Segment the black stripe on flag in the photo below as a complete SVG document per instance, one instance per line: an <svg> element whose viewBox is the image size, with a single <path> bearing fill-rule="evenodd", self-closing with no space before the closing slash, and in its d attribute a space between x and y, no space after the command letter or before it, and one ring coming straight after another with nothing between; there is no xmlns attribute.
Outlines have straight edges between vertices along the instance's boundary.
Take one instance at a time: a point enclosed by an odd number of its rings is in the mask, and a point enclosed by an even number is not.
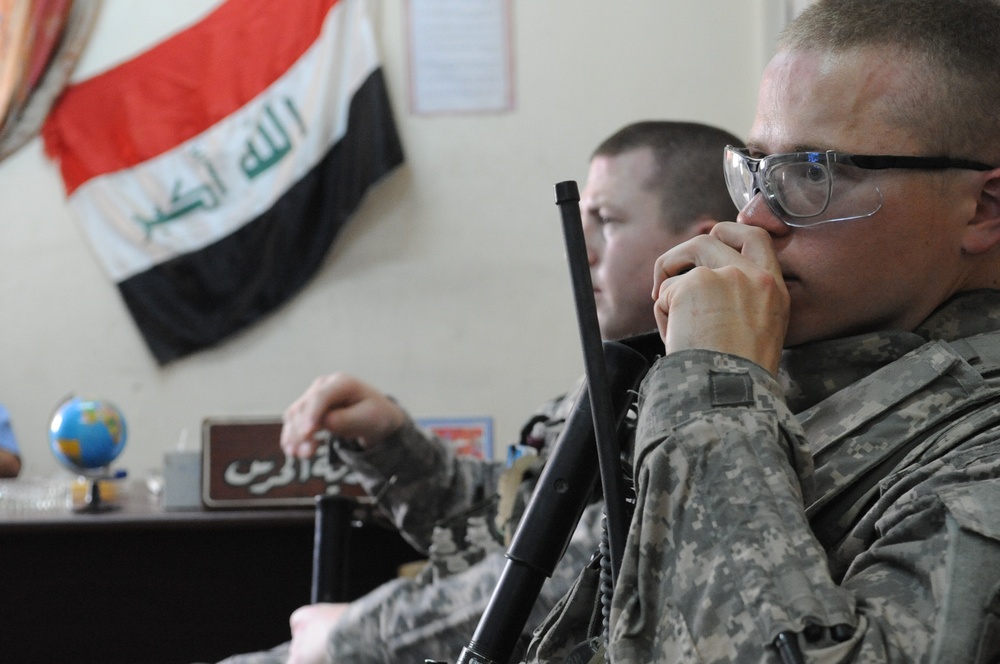
<svg viewBox="0 0 1000 664"><path fill-rule="evenodd" d="M209 347L261 319L294 296L319 269L340 230L359 205L369 187L404 161L402 146L397 133L382 72L379 67L359 88L351 100L346 134L334 144L318 165L292 186L266 212L215 243L157 265L118 283L120 292L152 354L161 365Z"/></svg>

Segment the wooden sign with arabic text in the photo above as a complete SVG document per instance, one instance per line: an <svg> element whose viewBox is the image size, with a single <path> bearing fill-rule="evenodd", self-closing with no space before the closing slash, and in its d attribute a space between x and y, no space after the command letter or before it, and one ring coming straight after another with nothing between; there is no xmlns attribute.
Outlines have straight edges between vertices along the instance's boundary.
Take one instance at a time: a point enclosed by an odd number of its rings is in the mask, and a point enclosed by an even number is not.
<svg viewBox="0 0 1000 664"><path fill-rule="evenodd" d="M209 418L203 421L202 442L202 500L207 508L242 508L290 506L313 506L316 495L335 494L357 497L364 495L364 491L353 479L347 468L336 459L330 459L329 445L321 444L311 458L301 459L285 456L279 445L281 425L280 418L222 420Z"/></svg>

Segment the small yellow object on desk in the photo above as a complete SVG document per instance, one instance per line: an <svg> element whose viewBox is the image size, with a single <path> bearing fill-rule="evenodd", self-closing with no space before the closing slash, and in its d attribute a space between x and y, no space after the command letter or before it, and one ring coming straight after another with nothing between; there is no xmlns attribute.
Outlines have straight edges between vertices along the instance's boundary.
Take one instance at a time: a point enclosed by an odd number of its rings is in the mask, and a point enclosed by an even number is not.
<svg viewBox="0 0 1000 664"><path fill-rule="evenodd" d="M86 506L91 500L92 483L96 482L100 502L113 505L121 500L125 491L125 477L105 477L94 480L81 475L74 479L70 486L69 498L72 508L76 509Z"/></svg>

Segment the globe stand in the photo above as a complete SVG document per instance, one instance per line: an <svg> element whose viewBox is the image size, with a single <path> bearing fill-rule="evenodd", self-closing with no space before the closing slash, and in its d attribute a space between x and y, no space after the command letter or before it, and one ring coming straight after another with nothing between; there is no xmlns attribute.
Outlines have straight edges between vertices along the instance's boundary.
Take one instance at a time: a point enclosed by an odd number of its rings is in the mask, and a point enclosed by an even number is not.
<svg viewBox="0 0 1000 664"><path fill-rule="evenodd" d="M82 504L74 505L73 510L76 513L92 514L109 512L120 508L120 505L104 499L101 494L100 486L101 480L113 480L112 476L107 474L99 476L87 477L87 486L85 496Z"/></svg>
<svg viewBox="0 0 1000 664"><path fill-rule="evenodd" d="M91 468L77 468L77 483L86 482L86 488L82 497L72 500L72 511L78 514L100 514L113 511L121 507L117 499L118 493L111 484L117 476L112 474L109 465L99 469ZM101 483L104 483L104 490L102 491ZM111 489L110 494L107 489Z"/></svg>

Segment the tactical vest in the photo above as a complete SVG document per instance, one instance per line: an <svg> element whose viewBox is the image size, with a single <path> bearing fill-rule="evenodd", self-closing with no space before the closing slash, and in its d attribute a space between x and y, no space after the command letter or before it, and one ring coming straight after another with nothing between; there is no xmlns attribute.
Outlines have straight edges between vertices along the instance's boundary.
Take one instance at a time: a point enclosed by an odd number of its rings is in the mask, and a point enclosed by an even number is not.
<svg viewBox="0 0 1000 664"><path fill-rule="evenodd" d="M826 550L831 551L844 539L862 514L908 470L940 457L974 433L1000 424L1000 330L950 342L930 342L833 395L799 415L815 460L815 500L805 509L811 525ZM840 579L847 561L834 561L833 578Z"/></svg>
<svg viewBox="0 0 1000 664"><path fill-rule="evenodd" d="M875 525L866 521L870 509L912 470L943 456L977 432L1000 426L1000 330L950 342L932 341L839 391L798 415L816 462L814 494L818 497L805 509L811 526L831 558L831 571L839 583L851 559L866 547L864 532ZM573 632L578 643L566 660L601 662L604 650L598 635L601 620L595 618L606 611L607 599L598 591L600 570L594 564L582 572L574 588L536 632L567 632L551 642L557 643ZM1000 595L982 607L986 615L975 662L983 663L1000 661L1000 638L995 631L1000 623Z"/></svg>

